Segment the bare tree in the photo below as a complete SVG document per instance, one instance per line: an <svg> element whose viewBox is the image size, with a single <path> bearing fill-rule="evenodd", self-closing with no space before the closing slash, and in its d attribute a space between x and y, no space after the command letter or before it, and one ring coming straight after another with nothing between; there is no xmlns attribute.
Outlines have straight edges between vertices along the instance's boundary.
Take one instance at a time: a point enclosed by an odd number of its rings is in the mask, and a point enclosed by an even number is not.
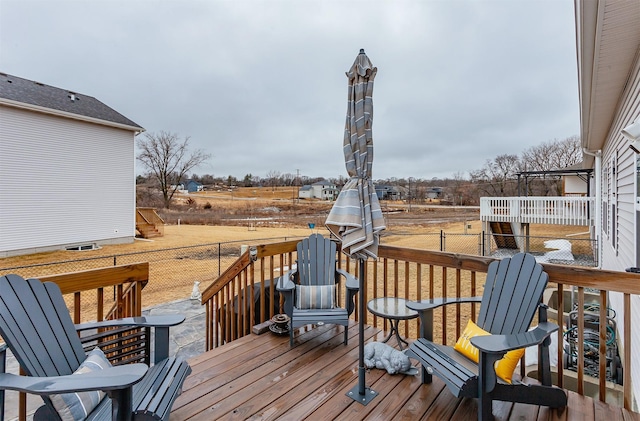
<svg viewBox="0 0 640 421"><path fill-rule="evenodd" d="M493 160L487 160L483 168L470 172L471 179L478 187L482 191L493 197L502 197L514 195L516 188L515 174L520 171L521 165L520 161L517 155L504 154L498 156Z"/></svg>
<svg viewBox="0 0 640 421"><path fill-rule="evenodd" d="M474 198L472 197L474 188L471 188L474 186L467 180L466 180L462 172L459 171L454 174L452 179L448 180L450 185L449 190L451 197L451 199L454 205L468 205L472 204Z"/></svg>
<svg viewBox="0 0 640 421"><path fill-rule="evenodd" d="M579 136L572 136L561 140L554 139L535 146L530 147L522 153L522 161L525 166L527 171L539 171L560 170L568 168L581 162L582 156L580 141Z"/></svg>
<svg viewBox="0 0 640 421"><path fill-rule="evenodd" d="M275 190L278 185L280 180L281 174L279 171L275 170L270 170L266 175L266 179L268 184L273 188L271 189L275 191Z"/></svg>
<svg viewBox="0 0 640 421"><path fill-rule="evenodd" d="M168 209L180 182L189 171L208 160L212 156L199 149L192 151L188 150L190 136L182 139L175 133L161 131L159 134L145 133L143 138L137 139L137 145L140 151L137 158L149 171L153 177L158 181L163 195L164 207Z"/></svg>
<svg viewBox="0 0 640 421"><path fill-rule="evenodd" d="M581 144L579 136L573 136L560 140L554 139L535 146L533 146L523 152L521 160L527 171L546 171L561 170L569 168L581 162L582 158ZM543 177L536 182L537 187L533 193L544 196L551 194L556 195L560 193L561 187L561 180L559 176L551 176L551 178ZM532 187L530 184L529 188L531 191Z"/></svg>

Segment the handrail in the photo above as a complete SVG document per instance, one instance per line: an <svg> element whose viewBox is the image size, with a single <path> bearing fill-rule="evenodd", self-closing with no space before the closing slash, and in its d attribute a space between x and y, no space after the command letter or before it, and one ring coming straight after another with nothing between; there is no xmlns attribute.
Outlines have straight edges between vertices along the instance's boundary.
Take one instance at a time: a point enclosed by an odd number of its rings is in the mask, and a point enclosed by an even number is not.
<svg viewBox="0 0 640 421"><path fill-rule="evenodd" d="M95 311L95 320L105 320L113 318L131 317L140 316L142 307L141 298L142 290L149 280L149 262L144 262L82 271L44 276L40 277L40 281L49 281L58 284L63 295L73 294L73 313L74 323L81 323L94 316L93 311ZM113 287L115 296L112 307L106 312L104 307L110 300L105 300L105 291L106 287ZM81 302L81 292L96 290L96 300ZM91 313L83 321L82 307Z"/></svg>
<svg viewBox="0 0 640 421"><path fill-rule="evenodd" d="M146 224L151 225L161 234L159 235L164 235L164 228L165 222L156 212L155 208L145 207L136 207L136 224Z"/></svg>
<svg viewBox="0 0 640 421"><path fill-rule="evenodd" d="M92 319L97 321L128 317L142 316L142 290L149 281L149 262L144 262L75 272L41 276L38 280L53 282L59 286L67 304L73 308L72 317L75 325ZM103 330L86 338L81 338L85 347L92 348L97 345L101 345L113 363L118 364L125 362L144 362L149 363L150 335L140 329L120 329L115 334L113 330ZM26 420L26 395L20 392L18 402L18 420ZM105 288L113 288L113 299L108 299ZM126 350L126 358L114 354L116 350ZM95 296L91 296L90 291L95 291ZM66 299L69 294L73 299Z"/></svg>
<svg viewBox="0 0 640 421"><path fill-rule="evenodd" d="M367 284L364 301L383 296L395 296L408 299L443 297L459 297L481 294L487 267L496 258L379 245L377 261L367 260L364 274ZM206 349L211 349L250 333L253 324L247 321L266 322L272 315L269 309L264 307L264 300L260 300L260 308L244 305L248 298L246 292L249 287L253 290L254 282L262 282L260 297L267 297L270 304L276 299L274 291L264 288L265 280L275 279L295 258L297 241L256 246L257 260L252 262L247 252L208 287L201 300L207 307ZM563 291L576 290L579 305L584 302L585 290L597 290L603 303L607 303L611 294L620 294L624 307L624 320L618 321L623 368L623 385L624 406L630 410L631 382L630 369L632 352L624 347L631 345L630 322L630 295L640 295L640 274L544 263L543 267L549 275L549 289L558 292L558 308L563 309ZM459 304L450 309L441 309L439 314L434 314L434 339L444 344L451 343L461 334L461 328L469 318L475 319L477 310L475 304ZM584 394L585 371L584 366L584 328L579 328L577 377L579 385L577 392ZM414 338L418 336L418 319L400 322L402 335ZM357 276L358 265L342 253L338 265ZM557 385L563 387L563 346L558 346ZM387 321L368 314L367 324L388 329ZM597 381L601 400L606 399L606 387L609 383L603 374ZM600 358L600 372L605 373L606 347L603 341L599 344ZM230 317L229 307L237 306L242 310ZM584 326L584 314L578 317L578 326ZM557 337L559 345L563 343L562 328ZM602 322L600 336L605 339L605 326ZM524 363L521 374L525 374ZM357 318L357 311L351 316Z"/></svg>

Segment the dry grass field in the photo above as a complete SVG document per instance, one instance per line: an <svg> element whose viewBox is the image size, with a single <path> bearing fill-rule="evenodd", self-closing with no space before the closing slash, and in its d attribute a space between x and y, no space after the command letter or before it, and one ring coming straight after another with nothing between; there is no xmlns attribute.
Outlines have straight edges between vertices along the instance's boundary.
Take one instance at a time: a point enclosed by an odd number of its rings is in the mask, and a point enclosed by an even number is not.
<svg viewBox="0 0 640 421"><path fill-rule="evenodd" d="M188 197L196 197L189 203L178 203L175 210L161 212L167 223L164 236L150 240L138 239L131 244L107 245L98 250L76 251L58 251L0 259L0 268L7 268L105 257L100 266L113 265L113 256L118 255L118 264L150 261L151 280L144 291L144 307L189 297L195 280L200 281L202 291L217 277L219 264L224 269L238 257L241 244L254 244L308 236L312 231L328 235L324 222L332 204L321 201L293 200L292 191L263 189L258 196L257 189L241 189L233 192L208 192ZM387 227L381 238L382 244L421 249L440 250L441 230L456 239L456 235L479 235L481 228L477 209L442 207L425 204L413 204L410 209L406 203L383 203ZM372 298L374 287L378 296L390 295L415 297L415 285L417 274L412 267L406 275L400 269L397 289L389 285L385 288L382 282L368 285L368 296ZM209 247L198 248L197 252L165 252L161 257L151 252L195 245L209 245L234 242L233 253L217 258ZM585 231L583 227L533 226L531 235L550 236L561 238ZM455 271L450 271L446 278L454 277L452 281L443 282L443 274L436 274L434 286L424 284L422 289L455 294ZM14 271L24 276L35 277L50 273L51 267L43 266ZM56 266L54 274L78 270L71 263ZM477 241L470 239L468 248L455 251L473 254L477 253ZM308 227L309 222L316 224L313 230ZM177 202L185 202L186 198L180 197ZM88 315L92 312L83 309L82 313ZM447 325L457 322L449 318ZM471 294L467 288L461 294ZM463 279L463 284L469 285L468 280Z"/></svg>

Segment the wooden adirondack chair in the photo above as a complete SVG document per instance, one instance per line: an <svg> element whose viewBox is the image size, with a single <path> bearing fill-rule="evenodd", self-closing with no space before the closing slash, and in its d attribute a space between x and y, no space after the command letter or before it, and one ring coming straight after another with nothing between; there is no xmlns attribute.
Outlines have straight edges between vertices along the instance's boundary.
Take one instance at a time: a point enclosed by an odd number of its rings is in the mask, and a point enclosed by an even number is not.
<svg viewBox="0 0 640 421"><path fill-rule="evenodd" d="M358 280L346 271L337 268L336 251L336 243L318 234L313 234L297 244L297 267L281 278L277 285L277 289L285 298L284 306L285 312L290 318L290 345L293 347L294 329L304 325L326 323L344 325L344 344L348 344L348 332L349 316L355 308L354 298L359 289ZM337 287L339 276L344 276L346 287L346 308L337 307Z"/></svg>
<svg viewBox="0 0 640 421"><path fill-rule="evenodd" d="M62 400L66 404L76 404L77 409L92 399L97 406L87 415L87 420L106 420L153 419L167 420L175 398L180 394L184 379L192 370L185 361L168 357L168 341L169 327L183 322L184 316L173 315L167 316L139 317L79 325L80 329L94 329L117 326L155 327L155 364L150 367L141 363L111 366L103 355L95 357L102 352L96 349L87 357L58 285L33 279L26 280L17 275L0 276L0 333L27 376L20 376L2 372L0 376L0 390L13 390L40 395L45 404L34 413L34 420L53 420L61 418L51 399L60 406L60 394L65 394ZM72 374L81 367L90 373ZM104 366L101 370L91 371L97 364ZM107 397L94 391L104 391ZM82 394L77 393L89 391L95 392ZM1 356L4 363L4 352Z"/></svg>
<svg viewBox="0 0 640 421"><path fill-rule="evenodd" d="M546 308L540 301L548 280L548 276L532 255L520 253L512 257L493 262L489 266L483 296L471 298L425 300L418 302L408 302L406 306L419 312L421 324L421 337L409 346L407 354L421 363L423 383L431 383L432 374L441 378L456 397L478 398L478 420L492 419L492 401L497 400L533 404L559 408L566 406L568 398L563 390L552 385L549 358L550 335L558 330L558 326L547 321ZM464 302L481 302L477 325L491 335L474 337L469 340L479 351L479 360L477 364L450 347L432 342L433 309L445 305ZM543 373L540 377L541 384L525 384L515 380L510 384L497 376L494 365L508 351L538 345L538 373ZM539 310L539 325L533 329L529 330L535 311Z"/></svg>

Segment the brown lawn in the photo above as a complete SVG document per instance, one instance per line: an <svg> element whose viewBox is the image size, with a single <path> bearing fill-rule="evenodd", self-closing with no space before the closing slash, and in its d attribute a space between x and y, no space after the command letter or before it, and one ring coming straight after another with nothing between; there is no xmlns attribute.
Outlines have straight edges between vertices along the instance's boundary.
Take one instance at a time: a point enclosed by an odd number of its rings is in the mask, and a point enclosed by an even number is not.
<svg viewBox="0 0 640 421"><path fill-rule="evenodd" d="M117 259L119 264L140 261L151 261L151 279L144 292L144 307L189 297L195 280L201 281L201 292L217 277L217 263L223 270L234 261L239 253L239 244L257 244L265 240L269 242L308 236L312 231L329 235L323 223L331 206L329 202L293 200L291 190L272 190L263 188L258 196L258 189L245 189L233 192L208 192L198 195L191 208L168 212L164 216L167 223L163 237L146 240L137 240L131 244L107 245L98 250L82 251L58 251L0 259L0 268L6 268L107 256L99 265L108 266L113 264L113 255L171 249L178 247L233 242L234 253L220 260L189 255L182 251L165 252L161 258L144 253ZM465 242L454 252L476 254L478 250L477 240L460 234L478 234L482 231L477 209L460 209L413 205L410 213L408 206L402 203L383 203L388 228L383 233L381 244L412 248L438 250L440 246L440 231L450 234L447 240L449 249L454 241ZM373 287L378 288L377 296L392 295L405 296L405 288L416 290L410 285L416 278L415 268L411 268L407 276L401 268L398 288L369 285L368 297L373 296ZM531 235L550 236L557 238L586 231L583 227L532 226ZM78 271L76 264L70 263L50 268L35 267L11 271L25 276L36 277L51 273ZM455 293L455 270L450 270L444 286L442 273L436 274L433 290L442 293L444 288L451 294ZM206 224L190 224L194 220L188 217L203 218ZM313 231L306 225L312 221L316 224ZM423 280L423 290L432 288ZM213 224L210 220L213 213L218 224ZM212 209L202 209L208 201ZM256 215L266 219L258 222ZM425 279L429 274L423 273L421 278ZM468 280L463 279L463 284L468 284ZM589 237L586 233L579 238ZM456 321L448 320L447 325ZM463 290L463 295L471 292ZM181 225L176 223L180 217Z"/></svg>

